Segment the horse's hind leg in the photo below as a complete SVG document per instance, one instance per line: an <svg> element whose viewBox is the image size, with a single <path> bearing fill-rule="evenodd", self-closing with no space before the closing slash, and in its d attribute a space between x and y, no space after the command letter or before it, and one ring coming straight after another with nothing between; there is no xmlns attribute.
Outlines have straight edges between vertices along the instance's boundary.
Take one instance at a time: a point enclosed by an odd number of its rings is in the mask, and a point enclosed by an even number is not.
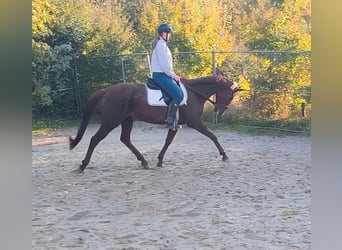
<svg viewBox="0 0 342 250"><path fill-rule="evenodd" d="M116 127L119 125L111 126L109 126L102 123L100 127L96 133L91 139L86 155L80 167L80 170L83 171L89 163L90 159L95 148L101 140L103 140L108 134L110 132Z"/></svg>
<svg viewBox="0 0 342 250"><path fill-rule="evenodd" d="M133 120L132 117L128 117L124 119L121 124L122 128L120 139L134 154L136 156L137 160L141 161L141 165L145 168L148 168L148 164L144 157L143 156L136 148L131 142L131 138L130 137L132 129L133 124Z"/></svg>
<svg viewBox="0 0 342 250"><path fill-rule="evenodd" d="M177 132L177 130L175 130L169 129L168 132L165 142L165 143L160 153L159 152L158 158L159 162L157 164L158 167L162 167L163 159L166 152L169 146L172 142Z"/></svg>

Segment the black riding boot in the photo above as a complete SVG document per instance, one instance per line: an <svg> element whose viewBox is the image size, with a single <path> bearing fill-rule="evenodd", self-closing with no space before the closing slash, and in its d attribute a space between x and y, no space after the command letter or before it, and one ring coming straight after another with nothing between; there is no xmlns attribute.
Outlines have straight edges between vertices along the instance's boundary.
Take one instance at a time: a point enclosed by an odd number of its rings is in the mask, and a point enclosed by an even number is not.
<svg viewBox="0 0 342 250"><path fill-rule="evenodd" d="M178 115L177 113L179 105L173 101L171 101L168 107L168 112L167 117L165 121L167 124L169 128L169 129L176 130L182 126L178 125Z"/></svg>

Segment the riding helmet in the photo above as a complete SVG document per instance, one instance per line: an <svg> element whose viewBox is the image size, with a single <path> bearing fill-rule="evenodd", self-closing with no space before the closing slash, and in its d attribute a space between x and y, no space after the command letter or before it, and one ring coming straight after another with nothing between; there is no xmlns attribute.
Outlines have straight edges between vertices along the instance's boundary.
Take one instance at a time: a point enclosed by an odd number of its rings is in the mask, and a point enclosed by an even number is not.
<svg viewBox="0 0 342 250"><path fill-rule="evenodd" d="M164 32L168 33L172 33L172 31L173 31L171 26L169 24L163 23L159 25L158 29L158 33L160 34Z"/></svg>

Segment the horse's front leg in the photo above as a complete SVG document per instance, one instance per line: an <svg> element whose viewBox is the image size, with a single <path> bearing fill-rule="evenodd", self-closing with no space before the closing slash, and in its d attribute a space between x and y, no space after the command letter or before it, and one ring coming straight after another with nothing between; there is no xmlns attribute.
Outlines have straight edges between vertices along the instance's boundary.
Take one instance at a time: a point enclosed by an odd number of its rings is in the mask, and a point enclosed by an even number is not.
<svg viewBox="0 0 342 250"><path fill-rule="evenodd" d="M220 154L221 156L222 154L222 160L224 161L228 160L228 157L225 152L223 148L219 142L216 135L207 127L200 121L188 123L188 126L194 129L195 129L212 140L216 146Z"/></svg>
<svg viewBox="0 0 342 250"><path fill-rule="evenodd" d="M122 128L120 139L134 154L136 156L137 160L141 161L141 165L145 168L148 169L148 163L143 156L135 147L131 142L131 137L130 137L133 125L133 121L132 117L126 117L122 122L121 124Z"/></svg>
<svg viewBox="0 0 342 250"><path fill-rule="evenodd" d="M162 167L163 161L164 156L169 146L172 142L177 132L177 130L175 130L169 129L168 132L165 142L165 143L160 153L159 152L158 158L159 162L157 164L158 167Z"/></svg>

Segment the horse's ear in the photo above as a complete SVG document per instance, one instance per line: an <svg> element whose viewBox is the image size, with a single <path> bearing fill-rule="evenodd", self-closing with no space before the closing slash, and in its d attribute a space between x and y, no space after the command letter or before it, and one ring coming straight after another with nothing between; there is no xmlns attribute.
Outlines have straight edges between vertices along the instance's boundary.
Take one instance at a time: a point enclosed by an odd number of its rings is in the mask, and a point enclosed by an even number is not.
<svg viewBox="0 0 342 250"><path fill-rule="evenodd" d="M220 79L221 81L222 78L226 78L225 75L224 71L219 68L218 67L216 73L217 71L217 75Z"/></svg>
<svg viewBox="0 0 342 250"><path fill-rule="evenodd" d="M223 77L221 74L217 74L216 76L216 80L219 81L220 81L224 78Z"/></svg>
<svg viewBox="0 0 342 250"><path fill-rule="evenodd" d="M222 79L224 76L222 71L218 68L216 68L216 77L218 81L222 80Z"/></svg>

